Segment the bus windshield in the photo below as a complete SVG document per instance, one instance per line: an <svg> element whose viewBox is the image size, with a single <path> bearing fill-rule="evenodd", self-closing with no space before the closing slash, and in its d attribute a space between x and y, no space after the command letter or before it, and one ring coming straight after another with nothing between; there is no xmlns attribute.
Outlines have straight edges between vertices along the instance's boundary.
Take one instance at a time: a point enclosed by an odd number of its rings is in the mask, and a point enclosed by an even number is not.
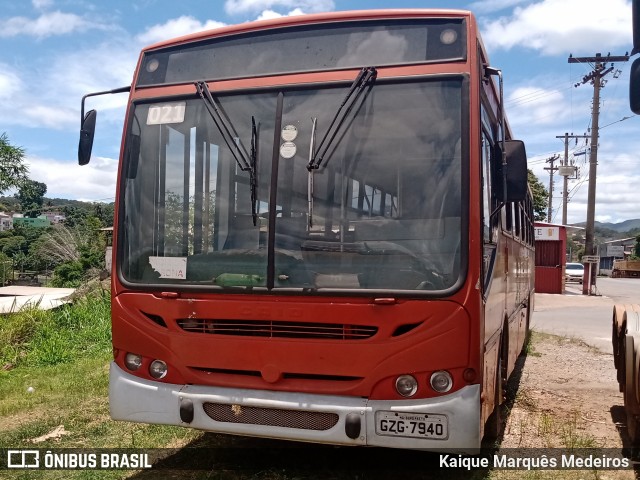
<svg viewBox="0 0 640 480"><path fill-rule="evenodd" d="M212 99L226 126L222 129L210 113L211 105L198 96L161 103L135 103L130 122L123 169L124 200L120 214L120 276L127 283L209 288L229 292L250 289L334 292L408 291L414 294L448 290L461 282L463 241L463 154L466 81L461 75L400 81L377 81L354 104L330 144L319 169L307 169L316 145L325 134L348 89L349 84L219 95ZM237 152L251 150L252 166L244 169Z"/></svg>

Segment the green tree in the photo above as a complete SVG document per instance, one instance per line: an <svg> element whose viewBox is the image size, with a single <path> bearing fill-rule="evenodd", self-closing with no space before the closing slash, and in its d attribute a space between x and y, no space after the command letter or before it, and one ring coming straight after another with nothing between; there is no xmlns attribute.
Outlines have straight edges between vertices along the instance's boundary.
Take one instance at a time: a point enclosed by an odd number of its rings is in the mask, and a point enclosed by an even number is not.
<svg viewBox="0 0 640 480"><path fill-rule="evenodd" d="M101 223L101 227L109 227L113 226L114 219L114 215L115 203L104 203L94 202L93 205L93 211L92 215L99 219Z"/></svg>
<svg viewBox="0 0 640 480"><path fill-rule="evenodd" d="M548 197L548 191L532 171L533 170L528 169L528 182L532 192L533 198L534 221L544 221L547 215Z"/></svg>
<svg viewBox="0 0 640 480"><path fill-rule="evenodd" d="M58 287L76 288L81 285L84 278L84 271L80 261L73 261L71 262L66 262L57 266L54 270L53 278L51 282L51 286Z"/></svg>
<svg viewBox="0 0 640 480"><path fill-rule="evenodd" d="M27 217L34 218L41 214L44 201L44 196L47 190L47 185L41 182L30 180L26 180L19 188L19 192L14 196L19 200L23 214Z"/></svg>
<svg viewBox="0 0 640 480"><path fill-rule="evenodd" d="M5 286L12 276L13 270L12 260L8 256L1 252L0 253L0 286Z"/></svg>
<svg viewBox="0 0 640 480"><path fill-rule="evenodd" d="M74 228L79 225L83 225L88 217L88 213L86 210L73 206L65 206L62 210L65 217L65 225L69 228Z"/></svg>
<svg viewBox="0 0 640 480"><path fill-rule="evenodd" d="M76 224L72 227L66 224L56 225L40 236L33 244L30 253L40 265L45 265L47 270L54 267L54 278L52 282L53 286L77 286L81 280L94 276L98 276L100 271L104 268L105 250L106 244L104 232L99 231L102 224L99 219L93 216L88 216L80 223Z"/></svg>
<svg viewBox="0 0 640 480"><path fill-rule="evenodd" d="M633 253L634 260L640 258L640 235L637 235L635 238L635 243Z"/></svg>
<svg viewBox="0 0 640 480"><path fill-rule="evenodd" d="M23 148L10 145L6 132L0 135L0 193L1 193L12 187L20 187L27 179L28 168L24 162L24 158L25 152Z"/></svg>
<svg viewBox="0 0 640 480"><path fill-rule="evenodd" d="M15 256L19 253L24 253L24 250L28 248L26 240L23 236L17 235L0 239L0 251L11 257Z"/></svg>

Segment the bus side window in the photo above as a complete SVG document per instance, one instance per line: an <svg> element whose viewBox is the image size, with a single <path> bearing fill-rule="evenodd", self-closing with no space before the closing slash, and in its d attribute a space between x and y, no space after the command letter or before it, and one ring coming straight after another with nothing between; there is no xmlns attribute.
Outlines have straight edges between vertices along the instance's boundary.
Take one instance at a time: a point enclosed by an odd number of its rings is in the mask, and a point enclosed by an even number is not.
<svg viewBox="0 0 640 480"><path fill-rule="evenodd" d="M491 213L492 209L491 180L491 144L485 133L483 131L482 140L482 191L483 213L483 239L484 243L491 243L492 239L491 230Z"/></svg>

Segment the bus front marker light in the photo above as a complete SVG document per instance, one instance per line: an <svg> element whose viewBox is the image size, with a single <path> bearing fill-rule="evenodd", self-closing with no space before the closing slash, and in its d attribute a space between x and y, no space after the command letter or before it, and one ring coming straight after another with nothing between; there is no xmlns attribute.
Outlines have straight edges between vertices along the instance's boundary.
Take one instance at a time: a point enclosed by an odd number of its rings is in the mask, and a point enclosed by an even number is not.
<svg viewBox="0 0 640 480"><path fill-rule="evenodd" d="M402 375L397 378L395 384L396 391L403 397L411 397L416 393L418 386L417 380L413 376L409 375Z"/></svg>
<svg viewBox="0 0 640 480"><path fill-rule="evenodd" d="M150 363L149 369L149 373L153 378L157 379L161 379L165 377L167 373L167 366L165 362L157 359Z"/></svg>
<svg viewBox="0 0 640 480"><path fill-rule="evenodd" d="M151 73L155 72L158 68L160 64L158 60L156 59L152 59L146 64L146 68L147 72Z"/></svg>
<svg viewBox="0 0 640 480"><path fill-rule="evenodd" d="M125 365L129 370L134 371L138 370L142 364L142 358L140 355L132 353L126 353L124 361Z"/></svg>
<svg viewBox="0 0 640 480"><path fill-rule="evenodd" d="M453 385L453 381L451 375L446 371L435 371L431 376L430 380L430 384L433 390L439 393L445 393L449 391Z"/></svg>
<svg viewBox="0 0 640 480"><path fill-rule="evenodd" d="M456 31L452 29L447 29L441 32L440 39L441 43L445 44L446 45L450 45L454 43L457 39L458 35Z"/></svg>

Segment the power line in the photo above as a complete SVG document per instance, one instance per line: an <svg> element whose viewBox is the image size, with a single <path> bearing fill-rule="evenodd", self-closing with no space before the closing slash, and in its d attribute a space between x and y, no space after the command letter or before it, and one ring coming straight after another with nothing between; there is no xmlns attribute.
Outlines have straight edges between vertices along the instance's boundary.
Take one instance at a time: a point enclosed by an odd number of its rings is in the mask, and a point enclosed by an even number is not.
<svg viewBox="0 0 640 480"><path fill-rule="evenodd" d="M633 115L631 116L626 116L616 121L600 127L600 129L602 129L615 124L635 117L639 115Z"/></svg>

